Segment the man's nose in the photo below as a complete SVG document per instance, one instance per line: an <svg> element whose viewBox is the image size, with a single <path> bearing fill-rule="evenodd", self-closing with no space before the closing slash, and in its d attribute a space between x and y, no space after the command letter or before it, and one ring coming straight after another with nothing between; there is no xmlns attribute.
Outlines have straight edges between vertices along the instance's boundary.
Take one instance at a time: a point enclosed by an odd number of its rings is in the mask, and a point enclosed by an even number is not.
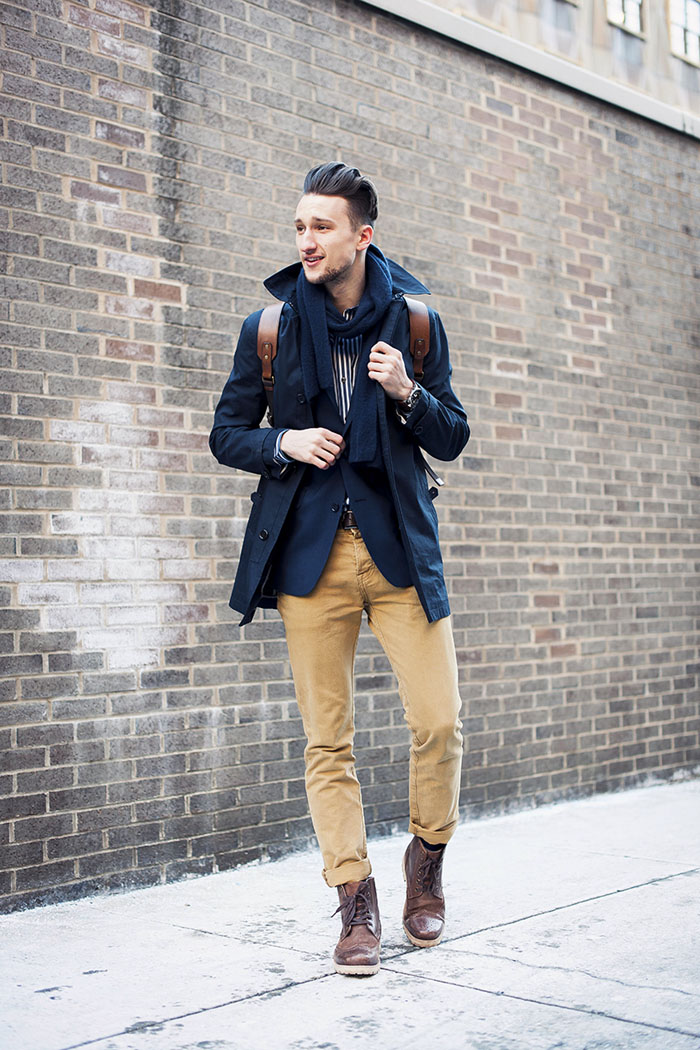
<svg viewBox="0 0 700 1050"><path fill-rule="evenodd" d="M307 230L302 234L300 235L299 246L301 250L306 252L312 249L316 246L315 238L312 230Z"/></svg>

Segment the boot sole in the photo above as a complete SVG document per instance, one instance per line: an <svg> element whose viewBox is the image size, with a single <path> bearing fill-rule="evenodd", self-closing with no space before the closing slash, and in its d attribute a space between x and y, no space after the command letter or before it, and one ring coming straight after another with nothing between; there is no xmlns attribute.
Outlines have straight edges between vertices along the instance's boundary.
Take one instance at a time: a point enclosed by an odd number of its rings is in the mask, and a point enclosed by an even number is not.
<svg viewBox="0 0 700 1050"><path fill-rule="evenodd" d="M339 974L353 976L370 976L379 972L380 966L379 962L373 965L347 965L339 964L334 962L335 971Z"/></svg>
<svg viewBox="0 0 700 1050"><path fill-rule="evenodd" d="M407 938L414 946L424 948L438 945L441 941L444 935L444 929L437 938L426 940L422 940L411 934L405 924L403 924L403 929ZM407 884L407 880L405 862L405 854L402 863L402 870L404 883Z"/></svg>
<svg viewBox="0 0 700 1050"><path fill-rule="evenodd" d="M432 946L437 946L441 941L444 935L444 931L436 938L429 940L423 940L416 938L413 934L412 935L404 924L403 929L405 934L409 941L415 946L423 948L428 948Z"/></svg>

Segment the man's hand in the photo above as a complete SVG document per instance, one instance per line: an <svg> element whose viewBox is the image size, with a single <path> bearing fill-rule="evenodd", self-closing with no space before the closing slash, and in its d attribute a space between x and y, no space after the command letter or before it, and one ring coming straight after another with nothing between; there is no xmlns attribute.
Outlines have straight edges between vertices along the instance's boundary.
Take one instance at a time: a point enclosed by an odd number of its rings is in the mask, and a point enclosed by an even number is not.
<svg viewBox="0 0 700 1050"><path fill-rule="evenodd" d="M401 351L382 341L378 341L371 349L368 365L369 377L379 383L389 397L395 400L406 400L413 388L413 382L407 375Z"/></svg>
<svg viewBox="0 0 700 1050"><path fill-rule="evenodd" d="M303 430L288 429L283 435L280 442L280 450L293 459L322 469L326 469L334 464L346 446L342 436L323 428L312 428Z"/></svg>

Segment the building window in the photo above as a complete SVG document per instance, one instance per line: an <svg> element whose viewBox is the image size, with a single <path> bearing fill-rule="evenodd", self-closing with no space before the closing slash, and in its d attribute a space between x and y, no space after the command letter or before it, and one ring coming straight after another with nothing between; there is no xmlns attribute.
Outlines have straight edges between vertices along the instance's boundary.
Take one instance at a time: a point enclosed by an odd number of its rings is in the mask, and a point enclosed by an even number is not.
<svg viewBox="0 0 700 1050"><path fill-rule="evenodd" d="M671 47L674 53L691 61L700 64L700 0L670 0L670 27Z"/></svg>
<svg viewBox="0 0 700 1050"><path fill-rule="evenodd" d="M607 11L608 19L615 24L634 33L642 34L642 0L607 0Z"/></svg>

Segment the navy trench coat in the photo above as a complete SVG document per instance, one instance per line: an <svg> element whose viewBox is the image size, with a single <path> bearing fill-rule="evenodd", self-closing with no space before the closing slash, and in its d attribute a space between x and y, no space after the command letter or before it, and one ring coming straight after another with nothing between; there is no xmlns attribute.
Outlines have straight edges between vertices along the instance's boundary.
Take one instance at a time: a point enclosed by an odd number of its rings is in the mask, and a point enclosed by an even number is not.
<svg viewBox="0 0 700 1050"><path fill-rule="evenodd" d="M320 469L297 462L283 469L273 461L276 438L282 429L306 429L316 425L304 392L299 353L299 318L295 303L295 286L301 263L295 263L264 281L266 288L285 303L280 322L277 355L274 364L274 427L260 427L267 408L257 349L257 331L261 310L249 316L242 325L231 373L218 404L209 441L212 453L221 464L260 475L245 535L230 605L243 615L241 626L251 620L257 607L276 607L276 595L268 583L276 543L306 471ZM380 385L376 384L382 453L411 577L430 623L450 614L438 538L438 523L433 501L436 490L429 490L420 449L442 461L454 460L465 447L470 433L465 411L453 391L447 341L439 316L430 309L430 351L424 363L423 398L406 423L402 422ZM409 348L409 320L403 294L426 294L428 289L397 264L388 259L393 279L393 298L382 324L380 338L402 351L408 376L414 375Z"/></svg>

